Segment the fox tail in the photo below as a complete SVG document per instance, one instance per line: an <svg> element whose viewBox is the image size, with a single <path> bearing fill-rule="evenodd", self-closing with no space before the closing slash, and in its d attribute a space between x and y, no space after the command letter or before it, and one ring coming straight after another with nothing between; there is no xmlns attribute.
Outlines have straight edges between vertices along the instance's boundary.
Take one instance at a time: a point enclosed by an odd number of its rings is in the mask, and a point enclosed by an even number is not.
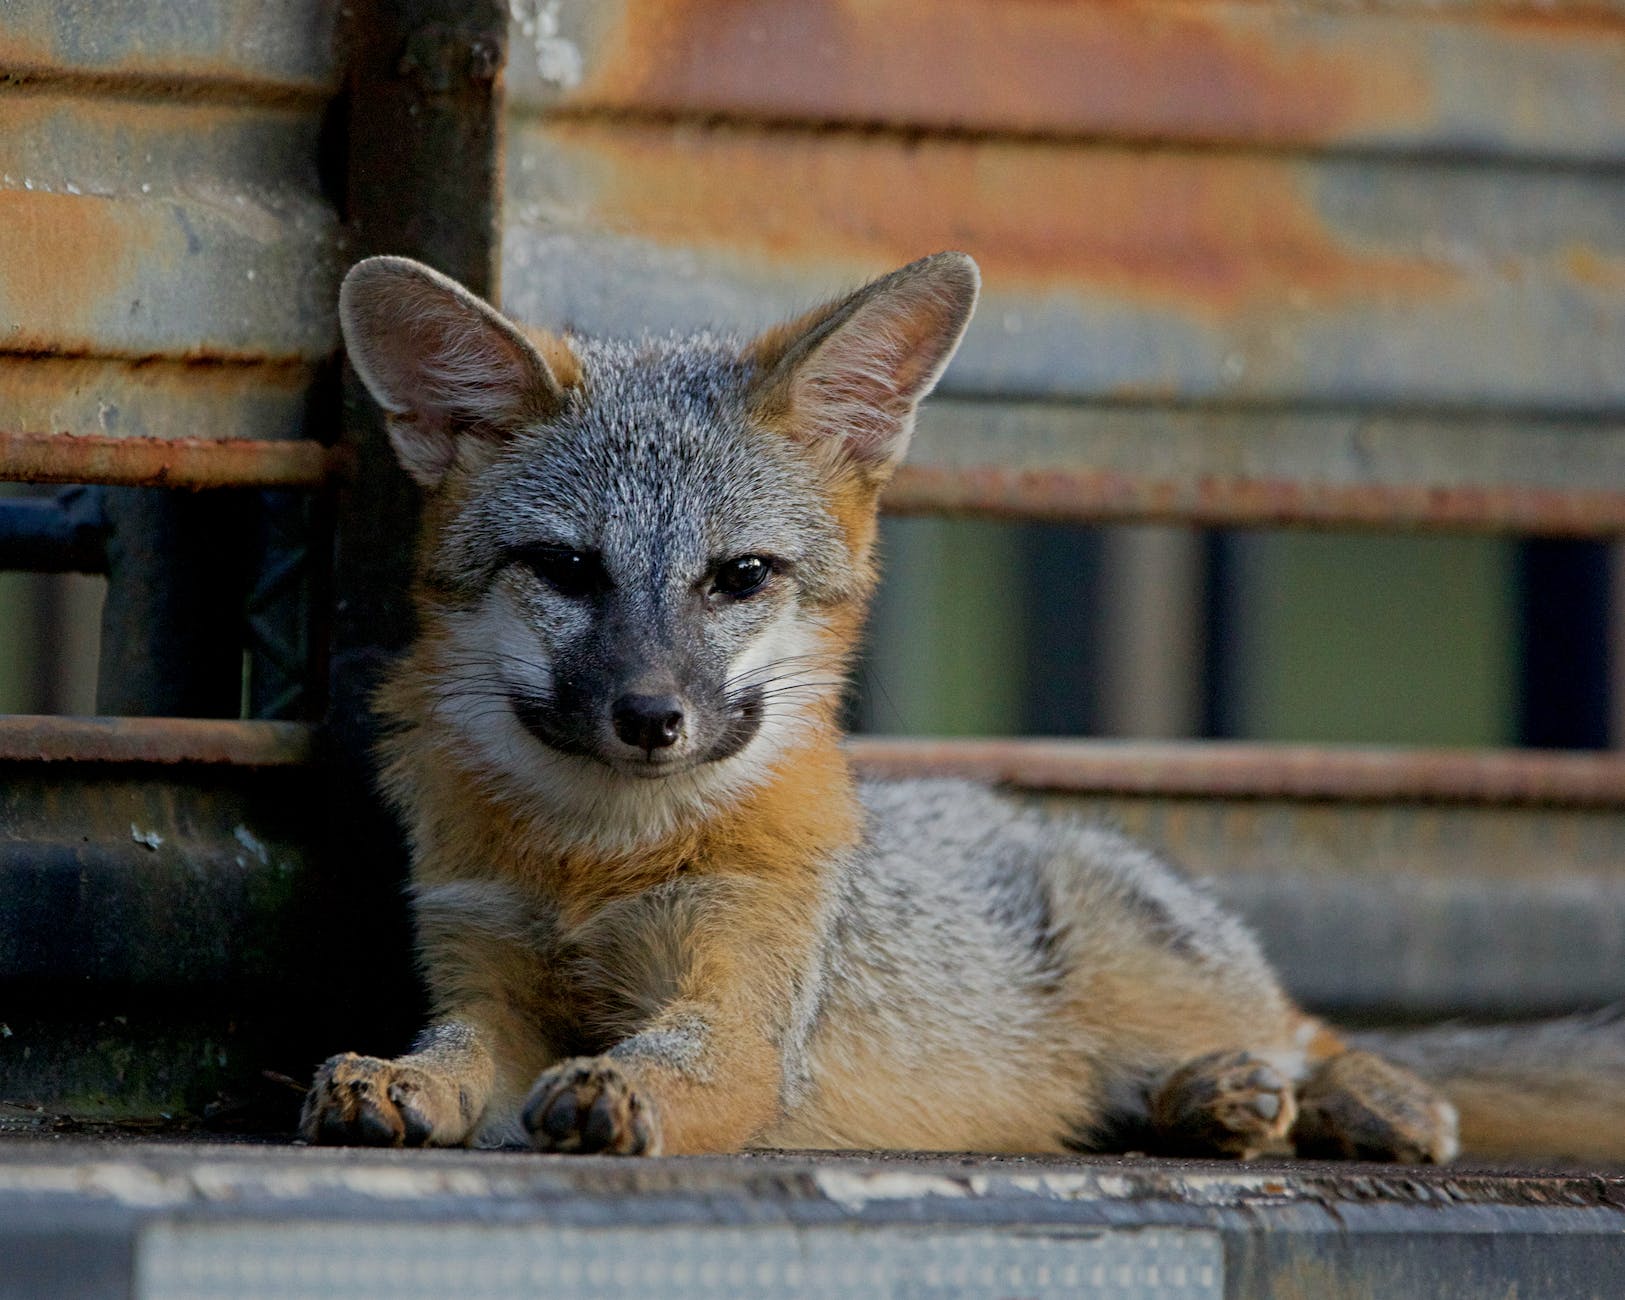
<svg viewBox="0 0 1625 1300"><path fill-rule="evenodd" d="M1525 1024L1482 1027L1451 1025L1423 1029L1350 1034L1349 1041L1405 1066L1437 1087L1459 1111L1461 1147L1470 1158L1518 1160L1564 1158L1625 1163L1625 1006L1599 1012Z"/></svg>

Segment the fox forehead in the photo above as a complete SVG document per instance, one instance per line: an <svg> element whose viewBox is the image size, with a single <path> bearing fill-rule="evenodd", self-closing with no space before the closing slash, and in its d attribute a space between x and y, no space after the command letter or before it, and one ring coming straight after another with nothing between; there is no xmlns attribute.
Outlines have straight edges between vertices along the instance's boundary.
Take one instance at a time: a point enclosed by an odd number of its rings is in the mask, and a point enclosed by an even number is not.
<svg viewBox="0 0 1625 1300"><path fill-rule="evenodd" d="M693 578L717 561L746 553L767 554L796 565L804 586L812 590L834 583L851 558L814 466L797 445L754 420L748 402L752 368L737 340L703 336L632 343L572 338L569 342L580 368L567 405L554 419L523 431L477 479L446 540L467 563L487 565L504 551L541 542L600 552L612 570L677 572Z"/></svg>

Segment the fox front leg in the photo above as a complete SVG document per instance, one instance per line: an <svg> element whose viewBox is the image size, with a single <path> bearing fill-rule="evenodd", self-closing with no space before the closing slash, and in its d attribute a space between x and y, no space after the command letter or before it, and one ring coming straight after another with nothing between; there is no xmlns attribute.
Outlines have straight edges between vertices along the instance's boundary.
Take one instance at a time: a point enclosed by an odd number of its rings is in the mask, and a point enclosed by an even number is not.
<svg viewBox="0 0 1625 1300"><path fill-rule="evenodd" d="M320 1067L302 1110L299 1134L312 1144L380 1146L453 1146L465 1144L473 1134L491 1097L494 1073L493 1057L480 1031L472 1023L450 1020L433 1025L420 1036L412 1053L392 1060L346 1053L332 1057Z"/></svg>
<svg viewBox="0 0 1625 1300"><path fill-rule="evenodd" d="M766 1034L743 1017L736 1019L690 1006L670 1009L650 1026L597 1057L568 1059L541 1074L521 1111L521 1120L534 1147L546 1152L643 1155L736 1152L777 1116L782 1066Z"/></svg>

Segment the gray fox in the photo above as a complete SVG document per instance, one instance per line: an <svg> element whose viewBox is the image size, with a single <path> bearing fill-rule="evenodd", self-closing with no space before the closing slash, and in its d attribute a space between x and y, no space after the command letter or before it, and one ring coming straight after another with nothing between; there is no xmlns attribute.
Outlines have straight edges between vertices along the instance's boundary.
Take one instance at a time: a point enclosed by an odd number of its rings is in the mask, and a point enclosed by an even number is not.
<svg viewBox="0 0 1625 1300"><path fill-rule="evenodd" d="M415 588L418 636L381 691L385 785L409 832L418 949L435 1011L412 1053L391 1060L342 1053L320 1067L300 1120L307 1141L388 1145L527 1144L551 1152L717 1153L755 1146L1021 1152L1128 1150L1222 1156L1286 1153L1426 1163L1469 1151L1625 1156L1625 1034L1602 1018L1511 1031L1440 1030L1374 1044L1342 1035L1293 1006L1246 928L1158 856L1109 830L1030 809L987 790L947 781L857 782L839 741L839 702L873 585L878 494L907 448L916 410L953 354L976 302L980 274L968 255L943 252L751 340L712 335L624 342L527 333L451 280L400 257L363 260L345 279L339 309L348 350L426 504Z"/></svg>

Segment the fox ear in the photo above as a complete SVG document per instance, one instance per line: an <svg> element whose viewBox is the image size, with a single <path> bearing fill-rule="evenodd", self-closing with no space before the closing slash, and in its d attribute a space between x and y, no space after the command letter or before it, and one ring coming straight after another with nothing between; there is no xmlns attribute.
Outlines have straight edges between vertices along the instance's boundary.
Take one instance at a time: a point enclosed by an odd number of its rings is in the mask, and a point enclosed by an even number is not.
<svg viewBox="0 0 1625 1300"><path fill-rule="evenodd" d="M360 378L387 415L388 433L402 467L422 486L433 489L462 455L487 459L525 422L557 412L564 392L544 358L511 322L456 282L415 261L398 257L371 257L356 264L345 277L340 291L339 316L348 354Z"/></svg>
<svg viewBox="0 0 1625 1300"><path fill-rule="evenodd" d="M976 303L980 280L977 264L966 254L946 251L915 262L873 282L853 294L766 333L752 344L747 355L760 367L756 410L769 422L869 476L885 478L906 453L918 404L932 389L956 350Z"/></svg>

